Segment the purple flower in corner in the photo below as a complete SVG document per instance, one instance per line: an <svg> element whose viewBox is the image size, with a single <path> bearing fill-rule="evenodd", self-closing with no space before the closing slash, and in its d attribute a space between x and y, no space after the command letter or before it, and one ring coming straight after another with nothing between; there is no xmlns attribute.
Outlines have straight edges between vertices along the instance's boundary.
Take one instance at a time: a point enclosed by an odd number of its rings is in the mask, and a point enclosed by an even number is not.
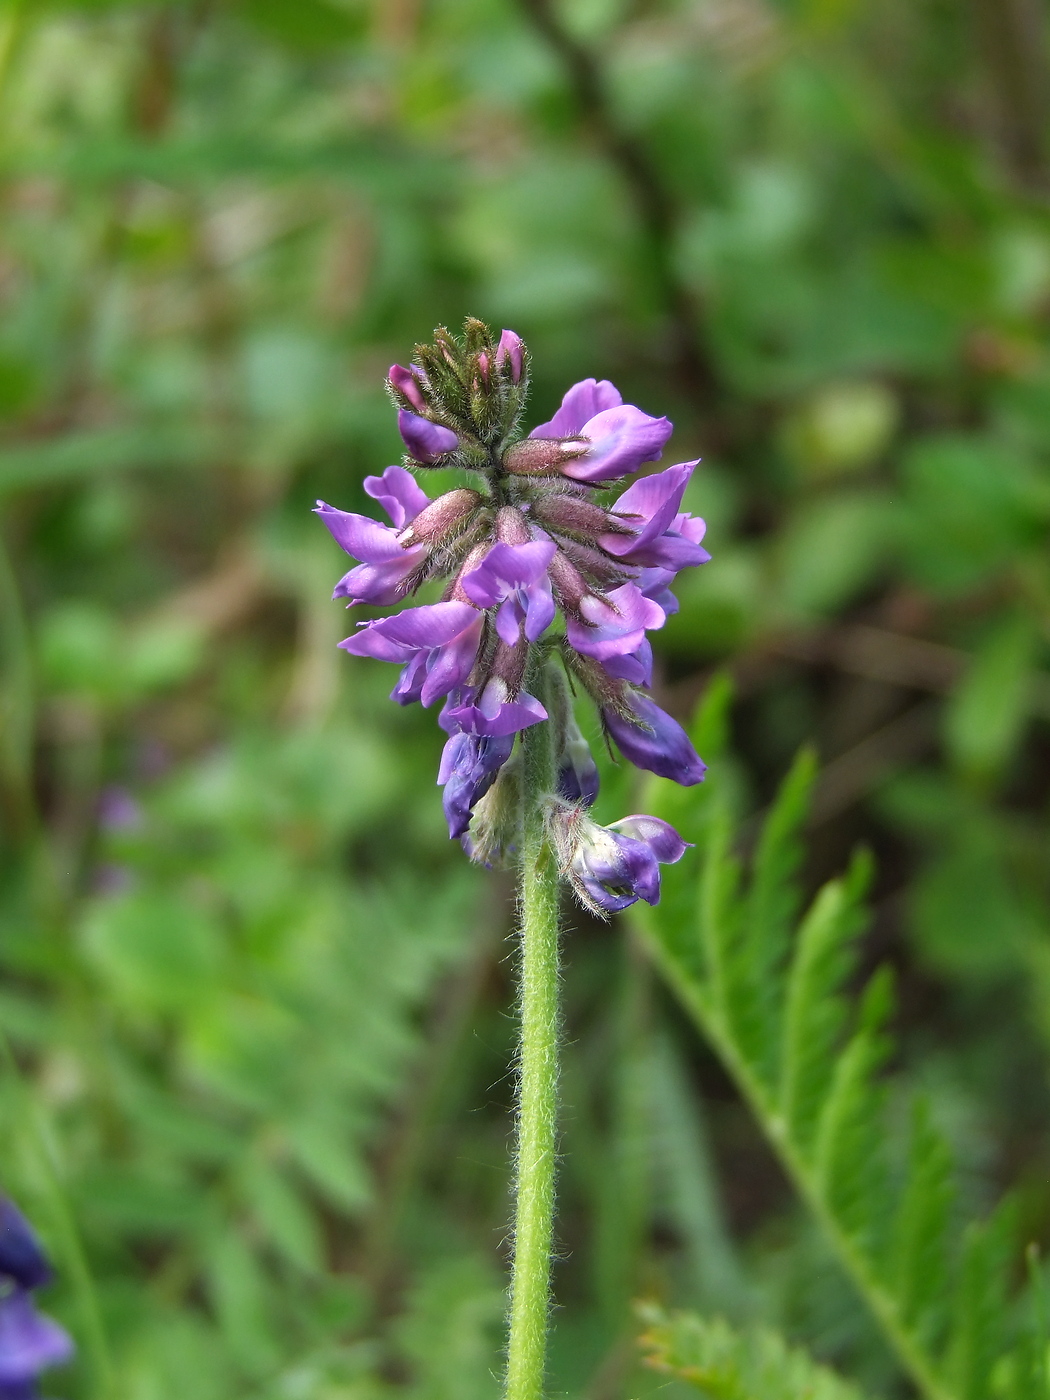
<svg viewBox="0 0 1050 1400"><path fill-rule="evenodd" d="M37 1311L30 1291L50 1282L51 1270L40 1244L25 1218L10 1200L0 1198L0 1400L35 1400L37 1378L43 1370L69 1360L74 1350L71 1339L57 1323ZM8 1292L1 1291L3 1283L8 1284Z"/></svg>

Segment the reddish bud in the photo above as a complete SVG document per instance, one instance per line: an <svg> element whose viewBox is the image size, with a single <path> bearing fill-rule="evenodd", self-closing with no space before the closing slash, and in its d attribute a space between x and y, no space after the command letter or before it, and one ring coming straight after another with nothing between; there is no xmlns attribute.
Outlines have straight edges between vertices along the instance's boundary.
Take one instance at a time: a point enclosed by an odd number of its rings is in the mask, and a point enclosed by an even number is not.
<svg viewBox="0 0 1050 1400"><path fill-rule="evenodd" d="M417 410L421 412L427 407L426 402L420 386L419 373L415 368L409 369L395 363L389 368L388 379L393 388L399 393Z"/></svg>
<svg viewBox="0 0 1050 1400"><path fill-rule="evenodd" d="M569 440L526 438L512 445L504 455L503 466L507 472L517 475L552 475L560 473L565 463L583 454L587 448L587 444L578 440Z"/></svg>
<svg viewBox="0 0 1050 1400"><path fill-rule="evenodd" d="M510 376L514 383L518 383L522 377L524 361L524 344L520 337L513 331L504 329L501 334L496 353L496 362L497 368L501 368L505 363L509 364Z"/></svg>
<svg viewBox="0 0 1050 1400"><path fill-rule="evenodd" d="M417 543L430 543L449 533L454 527L468 518L481 502L482 498L479 492L466 488L457 488L435 499L418 514L399 536L399 543L406 547Z"/></svg>
<svg viewBox="0 0 1050 1400"><path fill-rule="evenodd" d="M519 509L506 505L499 510L496 520L496 537L498 541L511 545L530 544L534 540L527 521Z"/></svg>

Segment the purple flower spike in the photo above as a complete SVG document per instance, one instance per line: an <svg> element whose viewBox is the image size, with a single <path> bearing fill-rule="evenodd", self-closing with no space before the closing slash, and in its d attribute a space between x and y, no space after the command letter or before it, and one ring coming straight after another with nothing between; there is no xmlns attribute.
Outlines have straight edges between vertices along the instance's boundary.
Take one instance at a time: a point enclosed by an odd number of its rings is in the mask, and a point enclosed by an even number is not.
<svg viewBox="0 0 1050 1400"><path fill-rule="evenodd" d="M389 369L388 378L391 385L421 413L425 410L427 405L419 382L422 372L413 367L410 369L394 363Z"/></svg>
<svg viewBox="0 0 1050 1400"><path fill-rule="evenodd" d="M627 583L609 592L604 600L591 596L584 597L579 607L585 623L570 617L566 623L568 640L576 651L602 661L615 657L628 656L638 651L645 639L645 630L663 627L666 615L659 604L646 597L635 583Z"/></svg>
<svg viewBox="0 0 1050 1400"><path fill-rule="evenodd" d="M459 443L457 435L449 429L401 408L398 415L398 429L411 456L421 463L431 463L457 450Z"/></svg>
<svg viewBox="0 0 1050 1400"><path fill-rule="evenodd" d="M523 691L512 697L505 681L498 677L492 677L478 697L470 687L466 689L457 697L451 697L439 716L439 723L449 732L462 731L479 736L498 737L515 733L547 718L547 711L535 697Z"/></svg>
<svg viewBox="0 0 1050 1400"><path fill-rule="evenodd" d="M381 476L368 476L363 480L366 493L381 504L393 522L394 527L400 532L430 504L430 499L419 486L409 471L401 466L388 466Z"/></svg>
<svg viewBox="0 0 1050 1400"><path fill-rule="evenodd" d="M0 1299L0 1395L4 1394L5 1387L17 1394L15 1387L30 1385L42 1370L69 1360L73 1353L73 1345L68 1335L57 1323L37 1312L29 1294L19 1288Z"/></svg>
<svg viewBox="0 0 1050 1400"><path fill-rule="evenodd" d="M629 697L630 705L637 717L637 723L629 721L610 707L603 708L603 717L609 732L626 758L637 766L686 786L694 785L703 779L706 768L681 725L657 706L651 698L638 692L632 692Z"/></svg>
<svg viewBox="0 0 1050 1400"><path fill-rule="evenodd" d="M393 696L403 705L419 699L425 707L466 682L475 662L483 630L484 614L465 602L448 601L409 609L396 615L363 624L358 632L338 644L351 654L407 664Z"/></svg>
<svg viewBox="0 0 1050 1400"><path fill-rule="evenodd" d="M580 435L585 424L603 411L621 406L623 402L621 394L609 381L600 381L590 378L573 385L563 397L562 404L552 420L533 429L529 435L533 438L560 438Z"/></svg>
<svg viewBox="0 0 1050 1400"><path fill-rule="evenodd" d="M556 815L553 821L553 834L562 868L584 905L600 915L621 911L641 899L652 905L658 903L660 895L659 863L675 863L689 846L668 823L654 817L635 815L603 828L587 817L579 807L571 807Z"/></svg>
<svg viewBox="0 0 1050 1400"><path fill-rule="evenodd" d="M443 804L451 839L459 838L468 831L474 806L490 788L499 770L511 755L515 735L481 736L460 732L452 735L445 744L436 782L444 787Z"/></svg>
<svg viewBox="0 0 1050 1400"><path fill-rule="evenodd" d="M51 1269L34 1232L23 1215L10 1200L0 1198L0 1276L5 1276L24 1289L33 1289L44 1285L50 1281Z"/></svg>
<svg viewBox="0 0 1050 1400"><path fill-rule="evenodd" d="M505 362L509 362L511 379L514 383L518 383L522 378L524 359L524 344L520 337L513 331L504 328L501 333L495 356L497 367L501 367Z"/></svg>
<svg viewBox="0 0 1050 1400"><path fill-rule="evenodd" d="M319 500L315 510L339 545L349 554L364 562L342 578L333 591L333 598L347 597L351 603L392 604L402 597L404 585L412 573L425 558L427 551L424 545L405 548L398 542L398 531L366 516L336 510Z"/></svg>
<svg viewBox="0 0 1050 1400"><path fill-rule="evenodd" d="M495 618L498 636L511 647L519 641L523 625L526 640L535 642L553 621L556 611L550 583L546 571L558 548L549 540L517 545L496 543L478 566L463 576L461 586L469 598L484 609L500 604Z"/></svg>
<svg viewBox="0 0 1050 1400"><path fill-rule="evenodd" d="M646 414L632 404L604 410L585 423L578 436L587 443L586 450L576 457L568 458L561 467L562 473L576 480L589 483L608 481L633 473L644 463L658 459L673 429L670 421L665 417L656 418Z"/></svg>

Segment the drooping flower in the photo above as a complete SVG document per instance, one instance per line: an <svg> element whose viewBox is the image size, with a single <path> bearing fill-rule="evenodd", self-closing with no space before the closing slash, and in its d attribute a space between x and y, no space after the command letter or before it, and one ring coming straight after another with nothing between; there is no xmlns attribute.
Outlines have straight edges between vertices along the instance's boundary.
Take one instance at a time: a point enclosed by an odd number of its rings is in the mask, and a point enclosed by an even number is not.
<svg viewBox="0 0 1050 1400"><path fill-rule="evenodd" d="M611 706L603 710L603 718L609 732L624 755L637 766L687 786L694 785L703 779L706 768L681 725L641 692L629 689L626 699L633 717L629 719Z"/></svg>
<svg viewBox="0 0 1050 1400"><path fill-rule="evenodd" d="M607 735L630 762L690 786L706 771L683 728L648 696L654 661L649 637L679 606L670 588L679 569L705 563L704 523L681 508L696 461L680 463L639 479L609 504L600 493L605 485L660 457L672 429L669 421L625 402L611 382L588 379L570 387L553 417L522 439L516 433L528 386L530 357L519 335L505 329L496 341L480 322L468 320L462 342L440 328L431 345L417 345L410 367L392 365L387 383L408 452L403 463L366 480L365 489L389 514L390 526L319 503L318 515L357 564L337 585L335 595L353 604L396 604L425 584L446 580L442 598L361 624L340 646L354 655L396 662L403 669L391 697L402 703L444 701L438 720L449 736L439 774L450 831L476 859L489 861L514 848L515 734L539 724L550 724L556 788L546 799L590 836L565 863L566 876L590 907L607 909L652 896L658 888L657 864L675 847L659 826L642 830L640 816L600 829L585 815L598 791L598 770L573 713L573 703L558 663L596 704ZM430 501L409 471L436 464L476 474L477 489L460 486Z"/></svg>
<svg viewBox="0 0 1050 1400"><path fill-rule="evenodd" d="M580 806L566 806L554 811L551 818L552 836L563 873L584 905L600 915L621 911L641 899L652 905L658 903L660 895L659 863L676 863L689 847L669 823L654 817L642 815L630 816L607 826L596 824Z"/></svg>

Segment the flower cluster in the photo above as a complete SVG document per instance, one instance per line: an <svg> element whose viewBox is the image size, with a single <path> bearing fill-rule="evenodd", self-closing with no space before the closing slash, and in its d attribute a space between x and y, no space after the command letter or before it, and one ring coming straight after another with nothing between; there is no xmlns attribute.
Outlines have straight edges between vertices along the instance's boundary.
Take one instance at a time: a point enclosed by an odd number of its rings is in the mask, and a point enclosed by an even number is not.
<svg viewBox="0 0 1050 1400"><path fill-rule="evenodd" d="M37 1312L32 1297L32 1291L48 1282L51 1276L49 1265L28 1223L11 1201L0 1198L0 1400L36 1400L38 1373L49 1367L67 1361L73 1353L72 1342L62 1328L51 1319Z"/></svg>
<svg viewBox="0 0 1050 1400"><path fill-rule="evenodd" d="M490 862L514 844L507 791L515 785L515 735L548 720L559 765L558 792L550 794L548 817L563 873L586 905L604 912L659 895L658 862L678 860L686 847L666 824L641 816L601 829L586 814L597 793L598 771L572 715L563 678L585 691L597 705L605 734L633 764L688 786L701 780L706 769L681 726L646 694L652 678L652 649L646 636L678 608L670 586L678 570L706 562L703 521L680 509L695 462L678 464L639 479L610 502L604 491L662 455L672 424L626 403L610 382L588 379L570 388L553 418L522 437L518 431L528 387L528 353L519 336L505 329L497 342L482 323L468 319L462 342L440 328L432 345L418 345L411 367L393 366L387 379L407 453L403 463L365 480L363 489L385 509L390 525L318 502L317 512L341 547L357 562L334 589L348 604L394 605L434 579L446 580L441 599L363 623L340 645L350 653L397 663L402 668L391 697L402 704L443 702L438 721L449 736L439 771L449 829L474 858ZM429 499L412 470L437 466L464 469L478 482Z"/></svg>

